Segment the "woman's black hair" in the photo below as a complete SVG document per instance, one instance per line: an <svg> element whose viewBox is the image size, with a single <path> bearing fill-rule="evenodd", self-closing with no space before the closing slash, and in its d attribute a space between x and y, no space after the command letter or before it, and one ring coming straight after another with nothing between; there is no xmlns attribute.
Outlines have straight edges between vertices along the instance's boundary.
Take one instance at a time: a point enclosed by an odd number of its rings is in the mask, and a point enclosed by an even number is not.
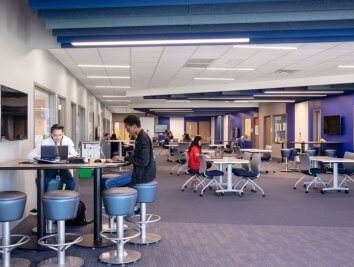
<svg viewBox="0 0 354 267"><path fill-rule="evenodd" d="M201 136L195 136L194 140L192 141L189 147L188 152L189 154L193 146L198 146L200 148L202 147L200 146L199 145L199 141L203 139L202 138Z"/></svg>

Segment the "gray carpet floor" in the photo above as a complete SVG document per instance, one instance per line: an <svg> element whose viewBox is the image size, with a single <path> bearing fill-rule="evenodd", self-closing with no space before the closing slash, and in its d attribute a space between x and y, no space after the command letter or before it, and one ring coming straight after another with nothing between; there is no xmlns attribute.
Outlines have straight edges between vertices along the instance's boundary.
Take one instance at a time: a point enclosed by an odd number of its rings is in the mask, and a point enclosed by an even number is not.
<svg viewBox="0 0 354 267"><path fill-rule="evenodd" d="M322 195L318 190L311 189L307 195L300 185L297 190L293 190L293 185L301 175L300 173L287 173L279 172L281 165L277 163L271 163L279 171L275 173L263 174L256 181L263 188L267 196L263 198L259 192L246 191L242 198L232 193L217 197L213 191L207 191L202 198L189 188L182 193L180 187L188 177L187 175L169 175L169 168L174 165L168 161L161 155L158 159L158 175L159 189L156 202L148 206L148 212L158 214L162 217L161 221L152 225L149 230L160 234L162 238L160 243L147 246L126 245L127 248L139 250L143 257L132 266L300 266L354 266L354 184L349 185L351 192L347 194L335 192ZM100 253L115 248L89 249L71 247L66 254L79 256L85 259L85 266L105 266L97 260ZM93 214L92 179L79 181L77 189L87 207L87 216L90 220ZM55 252L27 251L17 249L12 252L14 257L24 257L30 259L33 267L40 261L51 256L55 256ZM28 216L21 224L16 227L15 231L29 234L35 223L35 216ZM69 227L69 232L92 233L92 224L85 227ZM325 175L324 179L329 180L331 175Z"/></svg>

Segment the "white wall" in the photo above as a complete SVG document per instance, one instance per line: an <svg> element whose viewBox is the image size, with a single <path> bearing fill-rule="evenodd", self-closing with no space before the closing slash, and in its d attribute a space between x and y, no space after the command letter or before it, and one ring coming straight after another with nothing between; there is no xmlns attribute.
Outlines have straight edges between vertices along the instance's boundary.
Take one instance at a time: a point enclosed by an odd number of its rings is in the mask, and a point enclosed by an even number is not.
<svg viewBox="0 0 354 267"><path fill-rule="evenodd" d="M71 101L86 108L86 131L88 131L88 101L91 97L96 106L98 106L97 101L83 85L46 50L40 49L32 49L32 43L40 43L41 36L44 42L52 38L51 34L29 9L27 6L27 1L17 0L2 0L0 11L0 84L19 90L28 94L28 140L9 142L0 142L0 161L1 163L25 158L28 152L33 148L34 142L34 85L37 84L43 88L50 90L57 95L58 94L66 99L66 109L69 113L71 109ZM29 210L36 206L35 172L31 171L0 171L0 190L18 190L27 193L27 203L25 213L26 216ZM70 136L71 130L71 116L67 116L66 131ZM35 38L31 33L36 29Z"/></svg>
<svg viewBox="0 0 354 267"><path fill-rule="evenodd" d="M295 104L295 141L307 141L309 140L308 131L309 133L308 125L309 121L308 120L308 101L304 102L303 102ZM300 148L302 144L296 144L296 147ZM307 146L306 144L305 147Z"/></svg>
<svg viewBox="0 0 354 267"><path fill-rule="evenodd" d="M170 130L172 131L174 138L178 138L180 140L182 137L184 133L184 118L182 117L170 117Z"/></svg>
<svg viewBox="0 0 354 267"><path fill-rule="evenodd" d="M229 115L225 115L223 116L224 124L223 122L224 127L223 132L223 140L225 141L229 140Z"/></svg>
<svg viewBox="0 0 354 267"><path fill-rule="evenodd" d="M140 118L142 129L143 127L144 131L148 133L150 137L150 138L154 137L154 132L155 118L153 117L142 117Z"/></svg>

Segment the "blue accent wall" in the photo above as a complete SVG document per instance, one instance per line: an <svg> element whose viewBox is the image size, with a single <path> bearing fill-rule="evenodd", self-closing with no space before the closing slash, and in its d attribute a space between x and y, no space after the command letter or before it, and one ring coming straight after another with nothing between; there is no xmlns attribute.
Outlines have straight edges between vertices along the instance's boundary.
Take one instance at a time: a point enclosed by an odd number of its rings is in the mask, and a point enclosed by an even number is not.
<svg viewBox="0 0 354 267"><path fill-rule="evenodd" d="M223 116L220 115L215 118L215 142L222 140L223 140Z"/></svg>
<svg viewBox="0 0 354 267"><path fill-rule="evenodd" d="M167 129L169 130L170 128L170 119L169 117L159 116L158 119L158 124L161 125L167 125Z"/></svg>
<svg viewBox="0 0 354 267"><path fill-rule="evenodd" d="M286 105L287 123L287 140L292 141L296 140L295 139L295 104L293 103L287 103ZM293 148L294 146L294 144L288 143L287 147L289 148Z"/></svg>
<svg viewBox="0 0 354 267"><path fill-rule="evenodd" d="M229 127L231 128L235 128L236 126L239 130L239 138L240 136L241 138L243 129L242 128L242 118L250 118L252 119L252 123L251 123L253 131L252 136L252 140L250 141L245 141L245 147L247 148L251 148L253 147L254 131L254 123L253 119L258 112L259 111L255 111L251 110L253 111L241 112L239 112L231 114L232 115L232 119L230 124Z"/></svg>
<svg viewBox="0 0 354 267"><path fill-rule="evenodd" d="M349 151L353 152L353 126L354 98L354 93L344 95L327 97L322 99L309 101L309 140L313 140L313 110L321 110L321 137L327 141L336 141L343 143L339 145L326 145L327 148L337 148L337 156L342 157L345 151ZM331 115L341 115L341 135L324 135L324 122L323 117Z"/></svg>

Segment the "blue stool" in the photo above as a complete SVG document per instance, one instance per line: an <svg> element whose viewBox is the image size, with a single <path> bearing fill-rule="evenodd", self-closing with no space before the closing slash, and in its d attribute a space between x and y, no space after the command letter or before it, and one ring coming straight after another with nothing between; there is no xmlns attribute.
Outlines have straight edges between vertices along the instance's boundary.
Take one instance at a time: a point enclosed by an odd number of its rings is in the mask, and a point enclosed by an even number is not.
<svg viewBox="0 0 354 267"><path fill-rule="evenodd" d="M11 258L11 250L18 246L22 245L28 242L31 239L26 235L11 235L10 230L10 222L18 220L22 218L26 202L27 197L24 193L16 191L5 191L0 193L0 221L2 224L2 230L1 243L0 247L2 255L2 260L0 260L0 266L30 266L30 261L26 259L22 258ZM10 245L10 242L12 237L20 238L18 242Z"/></svg>
<svg viewBox="0 0 354 267"><path fill-rule="evenodd" d="M326 149L325 152L326 156L331 157L335 157L336 155L336 150L334 149Z"/></svg>
<svg viewBox="0 0 354 267"><path fill-rule="evenodd" d="M309 154L310 158L312 156L316 156L317 151L313 149L310 149L305 152L305 153Z"/></svg>
<svg viewBox="0 0 354 267"><path fill-rule="evenodd" d="M137 232L128 236L124 236L124 231L123 220L124 216L130 215L134 213L134 208L136 203L137 197L137 192L135 189L127 187L115 187L104 191L102 194L103 196L103 200L106 212L110 216L116 216L118 224L117 227L116 235L114 236L111 229L103 230L100 234L102 238L109 240L117 244L116 250L114 250L102 253L99 257L100 261L110 264L121 264L123 265L127 263L135 262L141 258L140 252L132 250L124 250L124 244L133 238L139 236L140 232L139 230L131 229L125 229L131 231Z"/></svg>
<svg viewBox="0 0 354 267"><path fill-rule="evenodd" d="M69 248L69 247L82 241L82 236L70 233L65 233L65 221L76 217L80 199L80 194L74 191L53 190L44 194L42 199L45 217L49 220L57 220L57 234L51 234L43 237L38 240L38 244L52 249L57 251L57 257L47 259L39 263L38 266L74 266L76 267L84 265L84 261L82 258L70 256L65 257L65 250ZM72 241L65 243L65 236L72 236ZM58 243L49 243L49 239L55 237Z"/></svg>
<svg viewBox="0 0 354 267"><path fill-rule="evenodd" d="M137 203L140 203L141 207L140 208L140 215L134 216L140 218L140 220L135 222L139 225L141 234L140 236L130 240L131 243L138 244L145 244L156 243L161 240L161 236L157 234L150 233L146 233L147 224L157 222L162 218L160 216L152 214L146 214L146 204L154 202L155 200L158 187L158 183L155 181L142 184L137 184L133 186L137 191L138 196L137 199Z"/></svg>
<svg viewBox="0 0 354 267"><path fill-rule="evenodd" d="M288 160L291 155L292 151L291 149L281 149L281 154L284 159L285 157L285 163L282 164L285 166L285 170L282 170L282 172L289 172L289 164Z"/></svg>

